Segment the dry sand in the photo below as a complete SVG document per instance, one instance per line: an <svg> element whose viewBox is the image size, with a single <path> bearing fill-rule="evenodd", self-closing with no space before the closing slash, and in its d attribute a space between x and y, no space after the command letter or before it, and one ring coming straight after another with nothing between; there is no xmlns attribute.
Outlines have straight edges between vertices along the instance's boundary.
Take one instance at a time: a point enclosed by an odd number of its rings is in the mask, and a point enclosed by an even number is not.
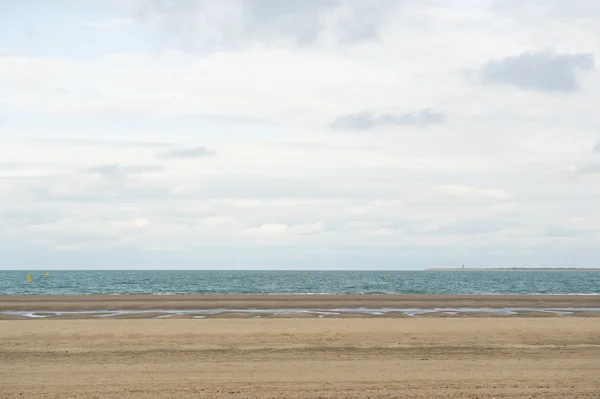
<svg viewBox="0 0 600 399"><path fill-rule="evenodd" d="M0 320L0 398L349 398L600 398L600 317L511 318L465 318L407 318L237 319L185 320L163 319L126 320Z"/></svg>

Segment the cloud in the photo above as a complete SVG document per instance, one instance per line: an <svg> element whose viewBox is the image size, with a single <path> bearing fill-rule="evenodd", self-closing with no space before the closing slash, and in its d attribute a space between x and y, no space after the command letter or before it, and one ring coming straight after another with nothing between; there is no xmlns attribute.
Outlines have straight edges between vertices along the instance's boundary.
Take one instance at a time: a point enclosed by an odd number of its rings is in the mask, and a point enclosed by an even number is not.
<svg viewBox="0 0 600 399"><path fill-rule="evenodd" d="M480 220L472 220L466 219L443 224L434 230L434 234L455 235L469 236L495 233L511 229L519 228L519 222L509 218L506 220L486 219Z"/></svg>
<svg viewBox="0 0 600 399"><path fill-rule="evenodd" d="M193 147L195 148L181 149L176 149L164 152L159 155L162 157L168 158L187 159L195 159L205 157L211 157L216 155L216 152L205 147Z"/></svg>
<svg viewBox="0 0 600 399"><path fill-rule="evenodd" d="M593 151L595 153L600 153L600 142L599 142L594 146Z"/></svg>
<svg viewBox="0 0 600 399"><path fill-rule="evenodd" d="M573 19L588 18L600 15L600 5L597 1L583 0L571 0L567 2L560 0L495 0L490 9L493 11L526 19L545 17L564 19Z"/></svg>
<svg viewBox="0 0 600 399"><path fill-rule="evenodd" d="M42 143L46 143L50 145L64 146L106 148L162 148L171 146L171 144L165 142L143 141L118 140L116 139L90 138L36 138L29 140L38 144Z"/></svg>
<svg viewBox="0 0 600 399"><path fill-rule="evenodd" d="M79 237L81 241L100 239L104 236L114 236L121 235L147 229L151 227L151 221L145 218L136 218L134 219L110 219L106 220L88 219L66 219L45 223L31 224L23 227L17 231L27 234L35 234L40 238L51 240L59 236Z"/></svg>
<svg viewBox="0 0 600 399"><path fill-rule="evenodd" d="M366 130L382 126L424 126L443 123L445 120L445 114L433 111L430 109L425 109L420 111L401 114L391 114L373 115L372 113L364 111L339 117L332 122L331 127L336 130Z"/></svg>
<svg viewBox="0 0 600 399"><path fill-rule="evenodd" d="M243 1L227 0L216 2L209 0L182 1L165 3L159 0L148 0L143 2L140 14L141 21L145 23L157 34L157 38L169 46L195 52L209 51L225 47L238 47L244 42L260 39L275 40L287 39L300 43L314 42L318 34L321 12L333 6L336 2L329 0L283 1L273 0L247 0Z"/></svg>
<svg viewBox="0 0 600 399"><path fill-rule="evenodd" d="M362 2L361 7L357 7L353 9L346 9L342 19L343 22L339 29L339 40L343 43L353 43L365 41L378 40L380 29L385 21L386 16L393 6L400 2L394 1L376 1Z"/></svg>
<svg viewBox="0 0 600 399"><path fill-rule="evenodd" d="M563 226L554 226L546 228L545 232L548 237L563 238L574 238L583 235L589 232L583 229L578 229L566 228Z"/></svg>
<svg viewBox="0 0 600 399"><path fill-rule="evenodd" d="M372 237L376 238L389 237L399 233L401 231L389 228L377 228L375 229L361 229L356 232L359 234L365 237Z"/></svg>
<svg viewBox="0 0 600 399"><path fill-rule="evenodd" d="M99 22L94 21L92 22L83 23L82 26L85 27L102 30L109 30L121 28L129 28L134 24L134 20L130 18L110 18L110 19Z"/></svg>
<svg viewBox="0 0 600 399"><path fill-rule="evenodd" d="M484 65L480 72L481 81L485 84L507 85L529 91L566 93L579 90L578 74L581 71L594 69L594 58L592 54L579 53L575 54L559 54L549 51L523 53L518 56L505 58L491 61Z"/></svg>
<svg viewBox="0 0 600 399"><path fill-rule="evenodd" d="M0 203L4 202L21 201L25 201L30 200L30 195L19 187L11 184L6 184L0 181Z"/></svg>
<svg viewBox="0 0 600 399"><path fill-rule="evenodd" d="M501 200L510 198L509 194L501 190L493 188L481 188L457 185L443 185L435 188L435 191L448 197L452 197L467 200Z"/></svg>
<svg viewBox="0 0 600 399"><path fill-rule="evenodd" d="M64 3L15 8L20 24L8 24L0 49L0 103L0 263L11 267L167 267L232 268L234 246L239 267L276 268L348 268L417 267L459 263L492 265L547 261L556 266L565 258L584 266L600 264L600 218L595 218L600 187L600 145L591 151L598 141L600 76L585 65L599 52L600 20L593 1L584 13L583 1L501 0L514 14L492 10L491 1L237 0L155 0L125 28L118 19L132 17L130 6L143 0L130 0L66 7ZM543 81L531 57L543 64L542 72L572 80L559 91L522 91L506 75L518 68ZM571 239L552 238L552 225L588 231ZM483 82L484 66L490 60L503 80ZM465 81L463 71L476 66L477 85ZM582 89L567 98L553 94L575 85ZM43 33L34 44L24 34L29 27ZM78 253L56 254L54 248L75 248ZM524 53L528 50L555 49L551 52ZM378 131L395 131L399 134L372 135ZM97 27L81 27L92 18ZM577 19L563 15L573 8ZM214 149L218 156L202 158ZM584 225L567 221L579 217Z"/></svg>
<svg viewBox="0 0 600 399"><path fill-rule="evenodd" d="M294 236L313 235L320 233L324 230L323 224L321 223L291 225L275 223L269 223L254 227L243 229L243 233L247 235L262 236L277 236L290 235Z"/></svg>
<svg viewBox="0 0 600 399"><path fill-rule="evenodd" d="M81 171L83 172L98 175L108 179L119 179L134 175L141 175L151 173L164 172L166 168L159 165L134 165L112 164L107 165L99 165L86 168Z"/></svg>
<svg viewBox="0 0 600 399"><path fill-rule="evenodd" d="M585 178L596 178L600 177L600 164L596 163L597 164L590 164L579 167L578 167L573 170L576 175L581 176Z"/></svg>
<svg viewBox="0 0 600 399"><path fill-rule="evenodd" d="M395 0L373 0L368 3L356 0L305 0L301 1L259 0L225 0L217 2L209 0L199 0L181 1L165 3L159 0L142 1L138 13L138 20L153 31L158 39L165 45L193 52L201 52L217 50L225 48L238 48L257 42L263 44L292 44L304 46L313 44L327 34L338 42L351 43L378 39L379 30L392 10L402 2Z"/></svg>
<svg viewBox="0 0 600 399"><path fill-rule="evenodd" d="M211 228L216 228L232 226L236 226L238 223L235 218L229 215L216 215L210 216L204 218L200 221L201 226Z"/></svg>
<svg viewBox="0 0 600 399"><path fill-rule="evenodd" d="M278 35L289 38L300 44L306 44L314 42L318 37L322 15L326 11L336 6L336 2L331 0L280 1L276 0L243 0L242 5L242 11L245 24L244 33L264 37L268 35Z"/></svg>
<svg viewBox="0 0 600 399"><path fill-rule="evenodd" d="M316 142L306 142L288 141L286 142L281 142L277 143L277 145L302 151L307 150L339 150L343 151L350 150L363 150L366 148L363 146L357 146L336 144L332 144Z"/></svg>

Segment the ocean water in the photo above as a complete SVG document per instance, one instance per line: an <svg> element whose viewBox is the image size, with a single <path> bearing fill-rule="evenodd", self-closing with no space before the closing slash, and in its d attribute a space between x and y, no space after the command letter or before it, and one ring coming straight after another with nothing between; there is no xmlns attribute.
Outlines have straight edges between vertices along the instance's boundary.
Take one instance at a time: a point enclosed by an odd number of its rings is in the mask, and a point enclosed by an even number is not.
<svg viewBox="0 0 600 399"><path fill-rule="evenodd" d="M302 294L544 294L548 295L567 294L600 294L600 272L486 271L187 271L50 271L47 277L45 271L0 271L0 295L29 294L59 294L63 295L86 294ZM27 273L31 273L31 282L27 282Z"/></svg>

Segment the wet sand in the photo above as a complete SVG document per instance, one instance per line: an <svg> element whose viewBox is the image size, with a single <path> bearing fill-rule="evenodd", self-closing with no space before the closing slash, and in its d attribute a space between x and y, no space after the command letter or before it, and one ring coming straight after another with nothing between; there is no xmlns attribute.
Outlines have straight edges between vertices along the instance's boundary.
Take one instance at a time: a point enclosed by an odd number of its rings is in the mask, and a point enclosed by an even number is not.
<svg viewBox="0 0 600 399"><path fill-rule="evenodd" d="M501 316L554 317L559 316L600 317L600 295L537 296L533 295L166 295L96 295L30 296L22 295L17 296L0 296L0 319L50 318L54 319L113 318L261 318L265 317L298 318L324 317L345 318L383 317L387 318L424 317L495 317Z"/></svg>
<svg viewBox="0 0 600 399"><path fill-rule="evenodd" d="M227 319L193 320L154 319L138 320L0 320L0 398L94 398L105 399L128 398L400 398L599 398L600 394L600 318L575 317L534 318L518 317L514 318L420 318L402 319L388 318L350 319Z"/></svg>

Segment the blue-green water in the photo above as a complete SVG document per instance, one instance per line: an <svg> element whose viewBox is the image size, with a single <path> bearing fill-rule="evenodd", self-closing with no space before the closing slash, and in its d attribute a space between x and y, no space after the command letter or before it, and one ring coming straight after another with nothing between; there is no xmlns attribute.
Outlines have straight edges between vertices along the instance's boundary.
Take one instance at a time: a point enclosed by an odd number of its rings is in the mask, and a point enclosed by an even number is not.
<svg viewBox="0 0 600 399"><path fill-rule="evenodd" d="M31 271L31 282L27 282L27 271L0 271L0 295L27 294L382 294L386 293L403 294L600 294L600 272L486 271L271 271L51 271L47 277L45 271Z"/></svg>

